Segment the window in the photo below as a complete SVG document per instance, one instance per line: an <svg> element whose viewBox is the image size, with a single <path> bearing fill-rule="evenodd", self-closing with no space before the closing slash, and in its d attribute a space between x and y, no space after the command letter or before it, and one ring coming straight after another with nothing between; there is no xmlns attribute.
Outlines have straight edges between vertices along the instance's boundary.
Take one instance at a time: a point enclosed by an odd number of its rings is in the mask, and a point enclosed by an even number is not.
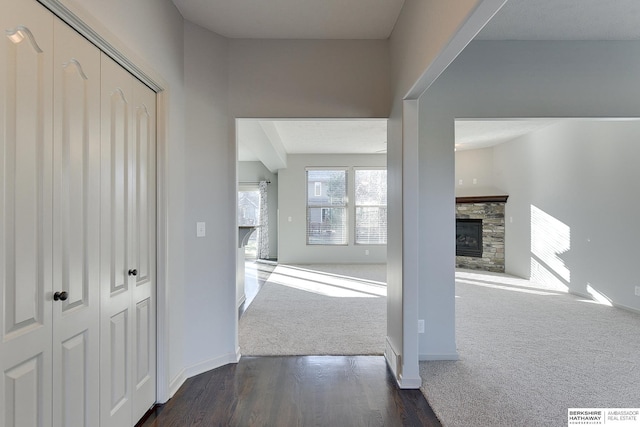
<svg viewBox="0 0 640 427"><path fill-rule="evenodd" d="M368 170L362 169L356 169L355 174L355 244L387 244L387 171L383 169Z"/></svg>
<svg viewBox="0 0 640 427"><path fill-rule="evenodd" d="M238 226L255 226L260 224L260 194L259 190L251 187L243 186L238 192ZM259 230L253 233L252 233L245 247L245 255L249 258L257 258L257 246Z"/></svg>
<svg viewBox="0 0 640 427"><path fill-rule="evenodd" d="M258 189L241 189L238 193L238 225L245 226L249 226L258 225L260 221L260 194Z"/></svg>
<svg viewBox="0 0 640 427"><path fill-rule="evenodd" d="M344 245L348 244L347 225L347 171L343 169L320 170L307 169L307 245Z"/></svg>

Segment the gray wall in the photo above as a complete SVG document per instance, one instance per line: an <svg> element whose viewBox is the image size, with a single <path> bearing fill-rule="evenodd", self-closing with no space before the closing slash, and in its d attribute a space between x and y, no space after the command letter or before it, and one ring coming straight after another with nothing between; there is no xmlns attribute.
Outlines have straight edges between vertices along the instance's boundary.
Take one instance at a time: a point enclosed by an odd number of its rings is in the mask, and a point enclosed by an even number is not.
<svg viewBox="0 0 640 427"><path fill-rule="evenodd" d="M420 98L420 189L414 192L420 200L419 214L421 218L437 221L438 228L420 229L419 234L420 241L428 242L420 251L420 259L428 261L420 264L420 318L430 319L446 327L442 329L453 342L455 318L454 285L454 250L453 239L455 223L453 219L454 181L454 118L599 117L640 117L640 87L637 83L637 77L640 73L640 42L543 42L509 41L503 42L481 41L471 43L426 93ZM428 357L431 351L427 337L420 335L420 357ZM439 266L432 262L434 253L441 261ZM599 245L597 250L606 251L608 247Z"/></svg>
<svg viewBox="0 0 640 427"><path fill-rule="evenodd" d="M264 180L272 182L267 187L267 198L269 222L268 230L269 234L269 258L277 259L278 252L278 175L270 172L260 161L240 161L238 164L238 180L241 186L243 182L258 182Z"/></svg>
<svg viewBox="0 0 640 427"><path fill-rule="evenodd" d="M390 101L389 76L389 45L387 40L258 40L230 39L229 81L231 96L230 100L231 114L237 118L263 118L288 117L321 118L349 117L362 118L377 117L388 118Z"/></svg>
<svg viewBox="0 0 640 427"><path fill-rule="evenodd" d="M299 155L288 155L287 168L279 171L278 190L279 212L279 246L278 251L280 263L303 263L308 264L337 263L341 264L350 263L386 263L386 245L357 245L353 243L354 226L353 219L355 210L353 202L353 173L351 168L348 176L350 196L348 206L348 215L350 219L348 231L349 237L349 245L344 246L306 245L306 198L307 194L306 167L358 167L365 166L382 167L386 166L386 156L381 154L371 155L351 155L347 154L333 155ZM365 250L369 250L369 255L365 255Z"/></svg>
<svg viewBox="0 0 640 427"><path fill-rule="evenodd" d="M586 121L580 120L563 122L495 147L495 181L510 194L506 209L506 255L507 271L516 275L558 284L560 289L588 296L587 285L603 294L618 305L640 310L640 298L634 295L635 285L640 285L635 265L639 251L640 229L637 225L637 216L640 209L640 183L637 179L637 161L640 157L640 121Z"/></svg>
<svg viewBox="0 0 640 427"><path fill-rule="evenodd" d="M185 21L185 46L184 59L186 90L185 187L185 266L187 272L184 285L186 297L185 314L185 345L183 358L187 376L236 360L235 327L236 310L235 273L235 261L237 232L235 210L236 201L235 182L235 146L229 137L233 124L228 115L228 66L229 45L228 40ZM198 221L206 222L206 237L196 238L195 225Z"/></svg>
<svg viewBox="0 0 640 427"><path fill-rule="evenodd" d="M459 150L455 152L455 188L456 196L477 195L497 195L500 190L495 188L493 162L493 147L484 148L469 150Z"/></svg>

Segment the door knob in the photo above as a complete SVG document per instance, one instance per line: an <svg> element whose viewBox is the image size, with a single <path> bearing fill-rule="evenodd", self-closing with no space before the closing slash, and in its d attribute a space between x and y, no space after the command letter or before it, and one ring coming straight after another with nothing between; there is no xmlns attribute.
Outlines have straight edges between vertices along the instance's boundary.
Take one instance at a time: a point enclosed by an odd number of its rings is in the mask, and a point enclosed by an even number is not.
<svg viewBox="0 0 640 427"><path fill-rule="evenodd" d="M137 270L135 269L131 269L128 271L128 275L131 276L137 276Z"/></svg>
<svg viewBox="0 0 640 427"><path fill-rule="evenodd" d="M66 291L62 291L60 292L55 292L53 296L54 301L58 301L58 300L62 301L66 301L68 297L68 293Z"/></svg>

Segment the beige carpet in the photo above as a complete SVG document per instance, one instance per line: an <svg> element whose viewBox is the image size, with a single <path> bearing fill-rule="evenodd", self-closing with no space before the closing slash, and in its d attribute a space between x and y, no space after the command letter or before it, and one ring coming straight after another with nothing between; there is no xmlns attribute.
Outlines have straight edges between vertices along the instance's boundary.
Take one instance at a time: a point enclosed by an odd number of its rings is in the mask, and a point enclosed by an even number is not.
<svg viewBox="0 0 640 427"><path fill-rule="evenodd" d="M537 288L536 284L502 275L490 275L461 271L457 273L456 296L457 343L460 360L453 362L422 362L420 371L423 382L422 391L445 427L456 426L494 427L507 426L567 426L567 408L640 407L640 315L630 312L594 303L575 296Z"/></svg>
<svg viewBox="0 0 640 427"><path fill-rule="evenodd" d="M371 265L278 265L239 321L239 341L242 355L251 356L311 355L383 355L386 330L386 265Z"/></svg>

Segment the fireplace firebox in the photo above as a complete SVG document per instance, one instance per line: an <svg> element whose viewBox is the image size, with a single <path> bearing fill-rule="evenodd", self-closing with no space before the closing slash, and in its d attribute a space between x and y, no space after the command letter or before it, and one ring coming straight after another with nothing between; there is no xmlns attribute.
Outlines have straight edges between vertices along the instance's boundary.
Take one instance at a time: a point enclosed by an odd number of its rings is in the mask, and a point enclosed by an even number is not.
<svg viewBox="0 0 640 427"><path fill-rule="evenodd" d="M478 257L482 257L483 248L482 239L483 230L482 219L456 219L456 256Z"/></svg>

